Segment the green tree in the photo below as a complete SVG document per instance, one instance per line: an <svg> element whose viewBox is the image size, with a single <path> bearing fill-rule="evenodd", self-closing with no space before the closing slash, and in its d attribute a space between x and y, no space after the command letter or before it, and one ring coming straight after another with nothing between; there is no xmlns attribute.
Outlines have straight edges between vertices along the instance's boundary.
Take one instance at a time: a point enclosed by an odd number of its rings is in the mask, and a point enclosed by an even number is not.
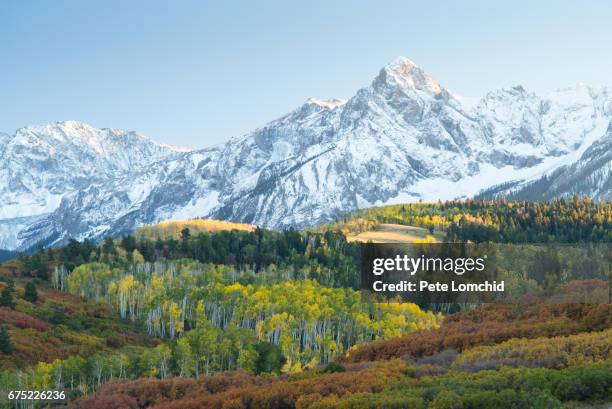
<svg viewBox="0 0 612 409"><path fill-rule="evenodd" d="M114 255L116 252L114 244L114 240L110 237L106 237L102 245L102 251L106 256Z"/></svg>
<svg viewBox="0 0 612 409"><path fill-rule="evenodd" d="M561 409L562 405L560 401L553 396L549 391L544 391L534 398L532 403L534 409Z"/></svg>
<svg viewBox="0 0 612 409"><path fill-rule="evenodd" d="M196 328L187 332L185 336L187 339L192 352L193 358L195 365L195 374L197 378L203 372L209 375L211 366L214 362L218 346L217 342L221 331L207 319L202 303L200 303L196 309Z"/></svg>
<svg viewBox="0 0 612 409"><path fill-rule="evenodd" d="M14 287L11 285L5 287L0 295L0 307L7 307L13 309L15 308L15 302L13 298Z"/></svg>
<svg viewBox="0 0 612 409"><path fill-rule="evenodd" d="M136 264L139 263L144 263L145 259L141 253L136 249L130 254L132 254L131 259L132 257L132 262Z"/></svg>
<svg viewBox="0 0 612 409"><path fill-rule="evenodd" d="M187 240L189 239L191 235L190 233L190 229L186 227L180 231L182 240Z"/></svg>
<svg viewBox="0 0 612 409"><path fill-rule="evenodd" d="M258 357L255 363L255 370L256 374L267 373L280 373L281 369L287 360L283 355L280 346L267 342L261 342L256 345L254 349L258 352Z"/></svg>
<svg viewBox="0 0 612 409"><path fill-rule="evenodd" d="M31 281L26 284L25 289L24 299L30 302L35 303L38 299L38 294L35 283Z"/></svg>
<svg viewBox="0 0 612 409"><path fill-rule="evenodd" d="M189 341L188 337L181 337L177 342L174 349L174 359L179 370L179 376L190 376L194 373L195 369L195 363L193 359L193 353Z"/></svg>
<svg viewBox="0 0 612 409"><path fill-rule="evenodd" d="M169 368L171 357L172 357L171 350L165 343L161 343L150 351L152 356L151 355L151 359L156 369L156 373L159 377L163 379L169 376Z"/></svg>
<svg viewBox="0 0 612 409"><path fill-rule="evenodd" d="M130 235L126 235L128 236L123 236L121 242L121 247L128 253L132 253L137 247L137 242L134 236Z"/></svg>
<svg viewBox="0 0 612 409"><path fill-rule="evenodd" d="M326 373L345 372L345 370L346 370L344 366L334 361L330 362L324 367L323 372Z"/></svg>
<svg viewBox="0 0 612 409"><path fill-rule="evenodd" d="M463 409L463 402L461 398L456 392L450 391L444 390L446 391L441 391L429 405L428 408L431 409Z"/></svg>
<svg viewBox="0 0 612 409"><path fill-rule="evenodd" d="M9 333L6 325L2 325L0 328L0 351L4 354L10 354L13 350L11 341Z"/></svg>

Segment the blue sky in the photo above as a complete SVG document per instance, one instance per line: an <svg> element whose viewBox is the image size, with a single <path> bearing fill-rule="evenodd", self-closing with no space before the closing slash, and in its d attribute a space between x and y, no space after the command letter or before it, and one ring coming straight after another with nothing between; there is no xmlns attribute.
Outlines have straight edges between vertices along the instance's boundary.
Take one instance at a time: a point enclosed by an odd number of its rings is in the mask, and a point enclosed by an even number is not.
<svg viewBox="0 0 612 409"><path fill-rule="evenodd" d="M31 1L0 1L0 130L9 133L25 125L68 119L85 121L99 127L112 127L137 130L160 142L193 147L208 147L265 124L303 103L308 97L347 98L369 83L383 65L401 54L418 63L445 86L463 96L480 96L489 90L519 84L541 93L581 82L593 85L612 85L612 1L515 1L511 2L477 1L225 1Z"/></svg>

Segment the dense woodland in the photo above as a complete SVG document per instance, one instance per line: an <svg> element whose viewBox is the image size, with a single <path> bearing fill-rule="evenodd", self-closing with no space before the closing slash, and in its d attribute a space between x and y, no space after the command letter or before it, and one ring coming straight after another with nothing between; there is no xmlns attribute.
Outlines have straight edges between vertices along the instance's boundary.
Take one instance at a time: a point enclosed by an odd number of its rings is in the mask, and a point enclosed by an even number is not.
<svg viewBox="0 0 612 409"><path fill-rule="evenodd" d="M42 250L0 265L0 390L23 389L65 389L72 400L70 407L87 408L420 408L575 407L576 403L612 401L612 312L610 304L571 304L564 301L587 290L610 291L606 276L589 277L589 270L602 267L588 262L588 256L570 252L554 254L546 265L559 270L558 277L582 264L585 272L556 281L549 271L531 271L528 259L513 260L503 271L517 295L527 292L534 297L529 304L477 305L444 317L422 305L378 300L359 289L360 244L348 242L345 236L370 229L379 222L413 225L444 233L448 241L520 243L612 243L612 205L592 202L585 198L544 203L473 201L397 205L358 211L336 222L308 231L272 231L251 226L198 220L149 226L129 235L100 243L71 241L63 248ZM34 407L32 402L20 402L6 407ZM534 253L536 259L550 255Z"/></svg>
<svg viewBox="0 0 612 409"><path fill-rule="evenodd" d="M336 230L347 234L369 230L377 223L387 223L420 226L445 232L447 241L462 241L506 243L551 243L612 242L612 204L605 202L594 203L586 197L582 199L575 197L571 199L562 199L549 202L533 202L498 200L473 200L407 204L367 208L350 214L333 223L316 228L315 231Z"/></svg>
<svg viewBox="0 0 612 409"><path fill-rule="evenodd" d="M338 232L308 233L291 230L279 232L258 228L252 231L238 230L226 230L192 234L191 222L181 229L177 237L171 235L165 239L160 238L166 234L153 235L149 226L146 235L138 232L134 235L125 236L119 240L107 239L99 246L89 241L79 242L73 239L57 255L55 250L38 252L24 259L27 269L34 270L45 269L44 265L51 259L56 260L69 271L82 264L90 262L101 262L113 267L119 268L134 262L154 262L162 260L192 259L202 263L209 263L231 266L240 272L250 272L257 274L272 266L284 270L291 276L286 278L312 278L327 286L344 287L357 287L355 267L359 265L360 249L358 243L348 243L344 235ZM167 226L159 229L164 230Z"/></svg>

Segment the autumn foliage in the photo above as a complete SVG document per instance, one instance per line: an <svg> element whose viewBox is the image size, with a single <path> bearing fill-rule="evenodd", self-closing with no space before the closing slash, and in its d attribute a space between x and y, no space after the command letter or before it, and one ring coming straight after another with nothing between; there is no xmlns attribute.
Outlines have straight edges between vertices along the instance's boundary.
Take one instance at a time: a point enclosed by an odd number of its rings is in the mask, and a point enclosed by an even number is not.
<svg viewBox="0 0 612 409"><path fill-rule="evenodd" d="M349 352L346 362L371 361L404 357L418 357L432 355L446 349L454 349L460 351L479 345L489 345L499 343L514 338L527 338L548 337L574 334L586 331L601 330L612 326L612 305L608 304L595 305L581 304L555 304L526 306L492 305L469 312L463 312L447 316L441 327L436 329L427 329L403 336L361 345Z"/></svg>
<svg viewBox="0 0 612 409"><path fill-rule="evenodd" d="M235 230L247 231L249 232L254 230L255 226L250 224L232 223L227 221L207 219L191 219L193 220L173 221L168 221L160 223L156 225L150 225L144 226L138 229L135 234L137 239L150 239L154 240L159 239L165 240L170 239L180 239L186 228L190 235L196 235L203 232L213 232Z"/></svg>
<svg viewBox="0 0 612 409"><path fill-rule="evenodd" d="M589 278L587 273L606 262L596 251L577 258L576 252L566 252L551 260L560 266L581 266L580 273L556 282L548 270L534 272L544 280L526 276L532 264L516 256L504 271L514 284L522 304L454 305L442 311L462 311L443 317L417 305L396 300L382 303L358 290L359 244L346 242L345 234L367 230L382 222L421 227L450 241L525 243L601 243L600 250L612 241L612 209L609 204L577 199L540 203L475 200L397 205L362 210L335 223L308 231L272 231L248 225L199 220L150 226L118 240L109 237L102 243L72 240L62 249L43 249L0 266L0 290L7 287L0 312L4 348L0 356L0 393L16 389L64 389L70 398L66 405L72 409L264 409L391 408L441 409L538 408L581 407L610 401L612 386L612 304L594 304L591 293L609 297L609 285L604 274ZM585 304L568 303L578 295ZM539 291L521 292L522 287Z"/></svg>

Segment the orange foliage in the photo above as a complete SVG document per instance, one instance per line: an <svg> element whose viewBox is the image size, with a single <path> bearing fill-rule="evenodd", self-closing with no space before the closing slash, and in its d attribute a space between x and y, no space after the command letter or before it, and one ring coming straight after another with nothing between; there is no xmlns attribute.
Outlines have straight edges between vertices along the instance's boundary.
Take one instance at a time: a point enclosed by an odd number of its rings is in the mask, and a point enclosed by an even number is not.
<svg viewBox="0 0 612 409"><path fill-rule="evenodd" d="M19 276L23 274L23 263L16 259L13 259L0 263L0 275L3 275L7 277L14 278Z"/></svg>
<svg viewBox="0 0 612 409"><path fill-rule="evenodd" d="M348 370L347 372L324 374L303 379L286 377L275 378L257 377L241 372L218 374L208 377L202 377L199 381L182 378L176 378L163 380L153 379L143 379L121 382L112 382L104 386L92 396L75 402L73 407L78 409L91 408L93 403L99 400L104 396L111 397L129 396L135 399L141 407L148 407L158 409L226 409L233 408L268 409L304 406L306 397L314 398L329 396L341 396L357 393L380 393L387 387L403 377L408 365L401 360L373 364L369 367L358 366L358 371ZM108 409L116 408L108 405Z"/></svg>
<svg viewBox="0 0 612 409"><path fill-rule="evenodd" d="M415 357L427 356L451 348L460 351L479 345L489 345L505 341L512 338L533 338L575 334L584 331L599 330L612 327L612 305L608 304L595 305L577 304L560 304L554 305L523 307L516 307L505 305L493 305L467 313L459 313L448 316L440 328L423 330L398 337L362 345L351 351L345 360L349 362L370 361L399 358L404 356Z"/></svg>
<svg viewBox="0 0 612 409"><path fill-rule="evenodd" d="M89 399L87 405L88 409L138 409L140 408L136 400L132 397L127 395L121 394L116 394L114 395L96 395Z"/></svg>

